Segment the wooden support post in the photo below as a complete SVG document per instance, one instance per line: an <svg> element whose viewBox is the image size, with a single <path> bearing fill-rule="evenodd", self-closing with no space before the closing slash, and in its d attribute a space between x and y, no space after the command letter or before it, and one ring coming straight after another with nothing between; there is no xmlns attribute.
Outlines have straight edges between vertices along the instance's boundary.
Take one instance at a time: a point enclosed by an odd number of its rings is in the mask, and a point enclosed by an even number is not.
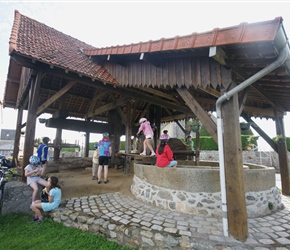
<svg viewBox="0 0 290 250"><path fill-rule="evenodd" d="M131 153L131 145L132 127L132 107L131 102L127 102L126 109L126 125L125 132L126 130L125 137L126 135L125 152L127 153ZM131 157L126 157L125 162L124 171L124 175L129 175L130 171L130 169Z"/></svg>
<svg viewBox="0 0 290 250"><path fill-rule="evenodd" d="M277 146L279 161L280 174L281 178L282 194L285 195L290 195L290 189L289 174L287 148L285 136L284 125L283 118L281 117L276 116L276 123L275 121L276 127L276 131L277 135L282 135L282 138L277 141Z"/></svg>
<svg viewBox="0 0 290 250"><path fill-rule="evenodd" d="M58 146L62 144L62 128L57 128L55 138L53 142L54 147L53 148L53 154L54 160L58 160L60 157L61 148L62 147ZM63 105L64 107L64 102L65 100L63 96L60 98L60 102L59 111L54 114L53 117L56 118L64 118L67 116L67 112L62 110Z"/></svg>
<svg viewBox="0 0 290 250"><path fill-rule="evenodd" d="M200 133L198 132L196 132L196 142L195 149L196 153L195 160L197 166L199 165L199 161L200 149Z"/></svg>
<svg viewBox="0 0 290 250"><path fill-rule="evenodd" d="M60 157L60 155L61 147L60 147L56 145L61 145L62 143L62 139L61 141L62 135L62 129L57 127L56 132L55 138L53 142L54 147L53 147L54 149L53 154L54 160L58 160Z"/></svg>
<svg viewBox="0 0 290 250"><path fill-rule="evenodd" d="M12 167L14 167L18 166L19 147L20 143L21 135L21 126L23 114L23 106L21 106L18 110L17 120L16 125L16 130L14 142L13 155L12 163Z"/></svg>
<svg viewBox="0 0 290 250"><path fill-rule="evenodd" d="M42 73L38 73L37 76L33 75L29 91L29 101L27 118L26 129L23 158L23 167L24 169L29 162L29 160L30 156L34 154L34 150L35 130L36 124L37 114L36 114L40 98L41 84L42 77ZM22 179L25 183L26 177L23 175Z"/></svg>
<svg viewBox="0 0 290 250"><path fill-rule="evenodd" d="M86 132L85 137L85 150L84 157L88 157L89 155L89 148L90 134L89 132Z"/></svg>
<svg viewBox="0 0 290 250"><path fill-rule="evenodd" d="M121 130L121 126L123 126L120 122L122 119L120 113L123 114L120 108L118 106L114 111L114 115L113 126L114 124L113 131L113 135L114 135L112 143L112 149L111 164L115 165L116 170L117 168L117 164L118 160L116 154L117 153L119 152L120 148L120 142Z"/></svg>
<svg viewBox="0 0 290 250"><path fill-rule="evenodd" d="M155 122L155 126L156 124L157 128L154 132L154 144L156 146L152 148L155 150L156 150L159 140L160 136L163 133L160 130L161 118L162 108L160 107L156 107Z"/></svg>
<svg viewBox="0 0 290 250"><path fill-rule="evenodd" d="M239 110L237 94L236 94L228 101L224 102L222 108L222 112L224 132L224 163L225 169L227 201L228 219L229 233L235 238L241 241L247 240L248 232L247 215L245 193L244 173L242 155L242 150L240 129L239 120Z"/></svg>

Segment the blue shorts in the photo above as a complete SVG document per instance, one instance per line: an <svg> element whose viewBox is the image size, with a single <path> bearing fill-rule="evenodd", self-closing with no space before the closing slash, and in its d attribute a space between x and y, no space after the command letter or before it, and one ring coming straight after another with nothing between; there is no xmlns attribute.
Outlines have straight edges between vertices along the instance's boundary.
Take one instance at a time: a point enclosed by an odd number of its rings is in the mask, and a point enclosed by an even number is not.
<svg viewBox="0 0 290 250"><path fill-rule="evenodd" d="M42 202L41 205L44 212L52 211L53 210L59 207L58 206L58 205L54 203L47 202L47 203Z"/></svg>
<svg viewBox="0 0 290 250"><path fill-rule="evenodd" d="M170 168L177 164L177 161L174 160L170 162L168 166L166 166L166 168Z"/></svg>

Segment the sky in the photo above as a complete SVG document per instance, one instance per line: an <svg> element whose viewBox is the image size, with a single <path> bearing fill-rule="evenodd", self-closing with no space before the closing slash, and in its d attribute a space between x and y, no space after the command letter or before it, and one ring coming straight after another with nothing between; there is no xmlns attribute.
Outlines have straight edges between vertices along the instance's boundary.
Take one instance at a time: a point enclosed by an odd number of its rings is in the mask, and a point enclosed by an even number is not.
<svg viewBox="0 0 290 250"><path fill-rule="evenodd" d="M0 99L3 100L5 85L8 71L9 57L9 40L14 19L14 11L17 10L22 14L38 21L66 34L98 48L142 42L191 34L195 32L204 32L219 28L229 27L245 22L249 23L270 20L279 16L283 16L283 24L287 35L290 36L290 1L162 1L55 1L0 1ZM0 129L16 129L17 112L10 108L0 109ZM271 138L275 136L276 129L273 121L258 118L254 120ZM63 130L62 137L67 143L84 142L84 133ZM46 136L54 139L56 130L52 128L48 128L38 122L36 126L36 138ZM290 112L284 118L286 135L290 137ZM269 150L269 146L259 138L258 145L261 150ZM91 134L90 142L101 140L101 135ZM26 112L24 114L22 123L26 121ZM51 115L41 115L40 117L47 118Z"/></svg>

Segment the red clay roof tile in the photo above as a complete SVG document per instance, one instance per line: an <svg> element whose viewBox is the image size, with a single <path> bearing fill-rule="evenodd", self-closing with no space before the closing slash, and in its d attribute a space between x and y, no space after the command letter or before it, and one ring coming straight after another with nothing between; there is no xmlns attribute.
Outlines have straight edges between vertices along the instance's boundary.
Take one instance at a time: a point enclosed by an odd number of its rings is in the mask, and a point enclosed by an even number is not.
<svg viewBox="0 0 290 250"><path fill-rule="evenodd" d="M11 34L10 41L9 54L17 53L37 60L75 72L82 75L86 75L92 78L95 78L105 82L116 84L117 82L102 66L93 61L81 51L88 49L90 50L95 49L94 47L56 30L21 14L16 9L15 14L15 18Z"/></svg>
<svg viewBox="0 0 290 250"><path fill-rule="evenodd" d="M88 48L84 49L84 53L89 56L121 54L128 54L152 52L163 51L177 50L225 45L243 43L266 41L273 41L280 24L283 20L282 17L278 17L273 20L247 24L249 23L242 23L239 25L223 28L222 29L216 28L211 31L199 33L194 33L190 35L182 36L176 36L172 38L162 39L154 41L143 42L127 45L93 49Z"/></svg>

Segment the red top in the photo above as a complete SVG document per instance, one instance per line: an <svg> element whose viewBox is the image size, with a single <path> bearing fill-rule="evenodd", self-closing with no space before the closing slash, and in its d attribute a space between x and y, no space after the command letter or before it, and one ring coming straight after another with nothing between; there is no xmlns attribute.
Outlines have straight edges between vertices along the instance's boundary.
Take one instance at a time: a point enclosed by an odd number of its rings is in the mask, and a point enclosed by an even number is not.
<svg viewBox="0 0 290 250"><path fill-rule="evenodd" d="M160 155L158 152L159 146L156 150L156 165L163 168L168 166L169 164L173 159L173 153L170 147L166 144L164 148L164 150L162 154Z"/></svg>

